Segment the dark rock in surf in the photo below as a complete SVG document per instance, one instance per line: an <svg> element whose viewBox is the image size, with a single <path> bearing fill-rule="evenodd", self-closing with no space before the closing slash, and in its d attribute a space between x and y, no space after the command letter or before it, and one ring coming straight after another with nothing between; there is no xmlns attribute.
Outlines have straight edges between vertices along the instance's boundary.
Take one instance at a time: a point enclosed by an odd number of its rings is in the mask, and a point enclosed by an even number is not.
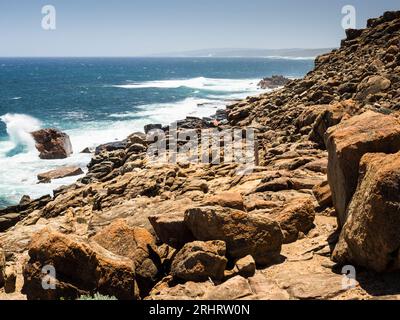
<svg viewBox="0 0 400 320"><path fill-rule="evenodd" d="M103 151L109 152L117 150L122 150L126 149L128 145L128 141L127 140L123 140L123 141L110 142L110 143L103 144L99 146L95 149L95 155L98 155Z"/></svg>
<svg viewBox="0 0 400 320"><path fill-rule="evenodd" d="M272 75L274 76L265 78L258 83L258 86L262 89L273 89L282 86L286 85L290 80L291 79L286 78L281 75Z"/></svg>
<svg viewBox="0 0 400 320"><path fill-rule="evenodd" d="M35 145L40 154L38 155L42 159L63 159L69 157L73 153L72 146L69 136L67 134L56 129L49 128L36 131L31 133L35 141Z"/></svg>

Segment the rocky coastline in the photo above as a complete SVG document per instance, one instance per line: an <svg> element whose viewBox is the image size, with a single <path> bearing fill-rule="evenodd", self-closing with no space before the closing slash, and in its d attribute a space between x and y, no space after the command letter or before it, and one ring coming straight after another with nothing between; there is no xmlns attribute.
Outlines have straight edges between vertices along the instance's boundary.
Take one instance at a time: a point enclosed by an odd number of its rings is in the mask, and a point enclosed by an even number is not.
<svg viewBox="0 0 400 320"><path fill-rule="evenodd" d="M156 164L149 161L147 133L154 128L169 136L172 128L158 125L147 125L144 133L133 133L123 141L97 147L86 174L74 184L54 190L54 194L34 200L25 197L19 205L0 210L0 299L73 299L98 293L119 299L172 300L190 299L224 300L393 299L400 299L400 221L400 10L369 21L365 30L348 30L340 48L316 58L315 68L302 79L290 80L283 88L235 103L208 119L188 118L177 123L178 128L198 132L205 129L223 130L252 128L256 134L256 162L251 171L238 174L238 163L205 164L181 162ZM57 273L47 281L55 286L51 289L43 289L43 269L50 267ZM43 158L53 158L54 154L43 147ZM65 142L64 137L52 132L54 137ZM67 144L63 157L72 152ZM53 178L56 173L48 173L44 180ZM354 271L354 278L347 278L348 271ZM186 144L183 138L178 144ZM343 279L349 280L345 287Z"/></svg>

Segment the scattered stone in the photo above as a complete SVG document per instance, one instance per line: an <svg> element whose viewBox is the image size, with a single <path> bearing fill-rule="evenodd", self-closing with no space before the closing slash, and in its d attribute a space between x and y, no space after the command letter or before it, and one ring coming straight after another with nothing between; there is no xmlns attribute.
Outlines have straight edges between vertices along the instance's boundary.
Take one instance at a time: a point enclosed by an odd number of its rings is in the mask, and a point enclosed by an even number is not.
<svg viewBox="0 0 400 320"><path fill-rule="evenodd" d="M82 169L79 167L74 167L70 166L72 167L64 167L52 170L44 173L40 173L37 177L40 183L50 182L51 180L80 175L84 173Z"/></svg>
<svg viewBox="0 0 400 320"><path fill-rule="evenodd" d="M212 205L217 205L222 207L226 207L240 210L244 210L243 198L241 194L240 193L230 192L223 192L216 195L210 197L205 200L205 205L214 206Z"/></svg>
<svg viewBox="0 0 400 320"><path fill-rule="evenodd" d="M214 280L221 280L224 275L224 271L228 260L225 258L226 248L224 241L210 241L206 242L196 241L187 244L179 251L172 262L171 273L174 277L188 281L193 281L200 282L208 280L210 278Z"/></svg>

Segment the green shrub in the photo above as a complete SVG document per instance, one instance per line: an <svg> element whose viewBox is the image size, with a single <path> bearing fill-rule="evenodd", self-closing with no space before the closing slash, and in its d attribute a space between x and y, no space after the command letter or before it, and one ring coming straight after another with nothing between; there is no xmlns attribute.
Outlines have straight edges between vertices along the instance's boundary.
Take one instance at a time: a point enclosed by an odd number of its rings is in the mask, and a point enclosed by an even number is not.
<svg viewBox="0 0 400 320"><path fill-rule="evenodd" d="M97 293L93 296L87 295L81 296L76 300L104 300L102 301L109 300L117 300L117 298L115 297L107 296L99 294L101 293Z"/></svg>

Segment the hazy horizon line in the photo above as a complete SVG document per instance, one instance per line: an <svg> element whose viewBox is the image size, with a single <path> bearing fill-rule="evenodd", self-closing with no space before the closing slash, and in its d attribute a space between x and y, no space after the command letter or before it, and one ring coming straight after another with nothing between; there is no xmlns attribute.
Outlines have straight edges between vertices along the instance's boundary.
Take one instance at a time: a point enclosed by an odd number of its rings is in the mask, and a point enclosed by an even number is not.
<svg viewBox="0 0 400 320"><path fill-rule="evenodd" d="M336 47L318 48L295 48L289 47L291 48L221 48L199 49L187 50L172 52L155 53L142 55L73 55L51 55L47 56L21 55L0 55L0 58L275 58L296 58L295 56L293 57L282 56L278 55L274 56L229 56L231 55L223 56L220 55L218 56L201 55L197 56L183 56L186 54L198 52L215 51L233 51L237 50L260 51L285 51L296 50L300 51L325 50L332 50ZM298 58L311 58L316 56L302 57L296 57Z"/></svg>

